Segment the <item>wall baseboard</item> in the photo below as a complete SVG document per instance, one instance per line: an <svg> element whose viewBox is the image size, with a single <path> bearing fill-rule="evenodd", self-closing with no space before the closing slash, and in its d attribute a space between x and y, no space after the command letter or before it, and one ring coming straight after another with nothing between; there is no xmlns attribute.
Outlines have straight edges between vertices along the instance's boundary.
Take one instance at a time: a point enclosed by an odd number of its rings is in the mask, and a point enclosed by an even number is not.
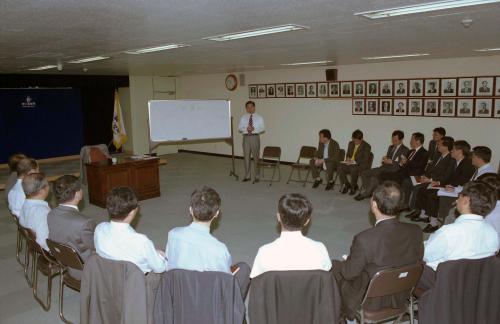
<svg viewBox="0 0 500 324"><path fill-rule="evenodd" d="M178 152L181 153L186 153L204 155L220 157L231 158L232 156L228 154L215 153L198 151L191 150L179 149ZM296 162L282 161L280 161L280 164L285 165L290 165ZM235 155L235 159L243 159L243 157L241 156ZM270 160L266 160L264 161L268 161Z"/></svg>

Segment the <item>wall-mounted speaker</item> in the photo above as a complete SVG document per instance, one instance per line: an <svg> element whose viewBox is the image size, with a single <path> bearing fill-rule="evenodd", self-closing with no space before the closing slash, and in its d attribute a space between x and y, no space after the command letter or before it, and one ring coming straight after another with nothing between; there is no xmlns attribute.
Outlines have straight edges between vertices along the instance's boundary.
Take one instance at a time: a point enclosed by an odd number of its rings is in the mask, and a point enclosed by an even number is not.
<svg viewBox="0 0 500 324"><path fill-rule="evenodd" d="M239 84L240 86L244 86L246 85L245 80L245 74L241 73L240 75L239 73Z"/></svg>
<svg viewBox="0 0 500 324"><path fill-rule="evenodd" d="M336 81L338 80L337 69L326 69L326 80L329 81Z"/></svg>

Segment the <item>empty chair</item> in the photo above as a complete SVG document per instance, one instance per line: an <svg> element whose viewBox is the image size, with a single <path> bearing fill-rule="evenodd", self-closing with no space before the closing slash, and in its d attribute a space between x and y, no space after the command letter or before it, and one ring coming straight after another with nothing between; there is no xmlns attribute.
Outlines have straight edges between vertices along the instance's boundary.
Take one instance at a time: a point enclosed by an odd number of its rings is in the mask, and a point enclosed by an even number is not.
<svg viewBox="0 0 500 324"><path fill-rule="evenodd" d="M309 160L314 158L316 153L316 148L311 146L302 146L299 153L296 163L291 164L291 169L287 183L294 182L301 182L305 186L310 173ZM292 178L293 174L296 169L298 173L298 180ZM301 175L302 171L306 172L304 179ZM302 162L302 160L306 160L306 162Z"/></svg>
<svg viewBox="0 0 500 324"><path fill-rule="evenodd" d="M261 174L260 181L269 181L270 187L274 181L280 182L280 169L279 169L281 154L281 148L273 146L265 146L263 152L261 159L257 163L260 176ZM272 169L272 174L271 178L266 179L262 177L263 173L263 169L267 169ZM278 179L274 180L276 171L278 172Z"/></svg>

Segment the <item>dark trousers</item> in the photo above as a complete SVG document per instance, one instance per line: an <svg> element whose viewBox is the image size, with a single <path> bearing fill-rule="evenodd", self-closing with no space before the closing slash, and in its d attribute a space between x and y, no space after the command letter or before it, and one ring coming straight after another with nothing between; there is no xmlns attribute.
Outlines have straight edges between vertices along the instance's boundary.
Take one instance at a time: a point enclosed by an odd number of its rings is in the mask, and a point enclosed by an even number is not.
<svg viewBox="0 0 500 324"><path fill-rule="evenodd" d="M417 204L418 197L424 195L425 190L426 191L429 184L427 183L423 183L415 186L412 185L410 198L409 201L409 207L413 209L416 208ZM411 181L410 179L410 183L411 185Z"/></svg>
<svg viewBox="0 0 500 324"><path fill-rule="evenodd" d="M425 214L431 217L437 218L438 216L439 202L440 198L437 194L438 190L432 189L426 189L421 191L416 200L415 208L425 211Z"/></svg>
<svg viewBox="0 0 500 324"><path fill-rule="evenodd" d="M444 224L445 220L457 199L458 198L452 197L441 196L440 198L439 196L438 219Z"/></svg>
<svg viewBox="0 0 500 324"><path fill-rule="evenodd" d="M410 177L406 174L400 171L396 172L384 172L380 174L379 179L380 182L387 181L392 181L396 182L400 184L403 197L403 204L405 208L408 207L411 194L413 187Z"/></svg>
<svg viewBox="0 0 500 324"><path fill-rule="evenodd" d="M364 194L371 195L372 193L379 184L379 176L384 172L396 172L397 170L395 167L387 165L381 165L383 166L362 171L361 174L362 184L364 188Z"/></svg>
<svg viewBox="0 0 500 324"><path fill-rule="evenodd" d="M424 265L422 274L420 279L417 285L417 288L424 290L428 290L434 287L436 279L436 272L430 267L426 265Z"/></svg>
<svg viewBox="0 0 500 324"><path fill-rule="evenodd" d="M341 185L342 184L346 183L351 185L351 187L353 187L357 185L359 174L363 171L360 167L359 165L355 164L340 164L338 168L338 172L340 180ZM346 176L349 174L351 178L350 183Z"/></svg>
<svg viewBox="0 0 500 324"><path fill-rule="evenodd" d="M334 161L327 161L326 163L325 161L326 171L325 169L326 175L326 181L329 182L333 181L333 175L335 171L337 168L337 163ZM318 166L315 165L315 160L311 159L309 163L312 175L315 179L319 177L320 177L320 173L323 169L324 170L322 165L318 167Z"/></svg>

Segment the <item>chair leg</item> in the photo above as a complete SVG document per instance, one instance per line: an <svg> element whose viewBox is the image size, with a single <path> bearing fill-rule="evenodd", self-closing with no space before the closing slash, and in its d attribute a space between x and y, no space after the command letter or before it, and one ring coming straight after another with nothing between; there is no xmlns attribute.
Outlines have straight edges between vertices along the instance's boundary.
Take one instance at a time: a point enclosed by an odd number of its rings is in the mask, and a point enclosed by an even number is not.
<svg viewBox="0 0 500 324"><path fill-rule="evenodd" d="M59 316L61 320L65 323L70 324L72 324L72 322L68 320L64 317L63 309L64 289L64 283L63 270L61 269L59 273L60 277L60 281L59 300Z"/></svg>
<svg viewBox="0 0 500 324"><path fill-rule="evenodd" d="M33 282L34 268L36 265L36 257L34 252L30 250L29 245L26 241L25 263L24 272L24 274L29 287L33 287ZM31 272L30 269L30 263L31 265ZM31 258L31 263L30 261Z"/></svg>
<svg viewBox="0 0 500 324"><path fill-rule="evenodd" d="M16 252L16 259L19 264L24 267L25 265L21 259L21 256L23 248L23 243L24 239L19 229L18 229L17 233Z"/></svg>
<svg viewBox="0 0 500 324"><path fill-rule="evenodd" d="M47 286L46 301L43 301L38 295L38 266L36 267L33 288L33 293L34 297L46 312L50 309L51 303L51 297L52 279L55 274L54 272L53 274L54 269L52 264L50 262L49 265L47 276Z"/></svg>
<svg viewBox="0 0 500 324"><path fill-rule="evenodd" d="M413 297L410 297L409 310L410 320L410 324L414 324L414 310Z"/></svg>
<svg viewBox="0 0 500 324"><path fill-rule="evenodd" d="M288 178L287 183L288 185L292 177L294 170L293 166L291 169L291 171ZM300 170L298 170L299 174L299 180L300 178Z"/></svg>
<svg viewBox="0 0 500 324"><path fill-rule="evenodd" d="M272 185L274 178L276 170L276 165L275 167L274 165L273 170L272 176L270 181L269 186L273 186Z"/></svg>
<svg viewBox="0 0 500 324"><path fill-rule="evenodd" d="M303 187L305 187L307 183L308 178L310 173L310 168L308 168L306 174L303 184Z"/></svg>

